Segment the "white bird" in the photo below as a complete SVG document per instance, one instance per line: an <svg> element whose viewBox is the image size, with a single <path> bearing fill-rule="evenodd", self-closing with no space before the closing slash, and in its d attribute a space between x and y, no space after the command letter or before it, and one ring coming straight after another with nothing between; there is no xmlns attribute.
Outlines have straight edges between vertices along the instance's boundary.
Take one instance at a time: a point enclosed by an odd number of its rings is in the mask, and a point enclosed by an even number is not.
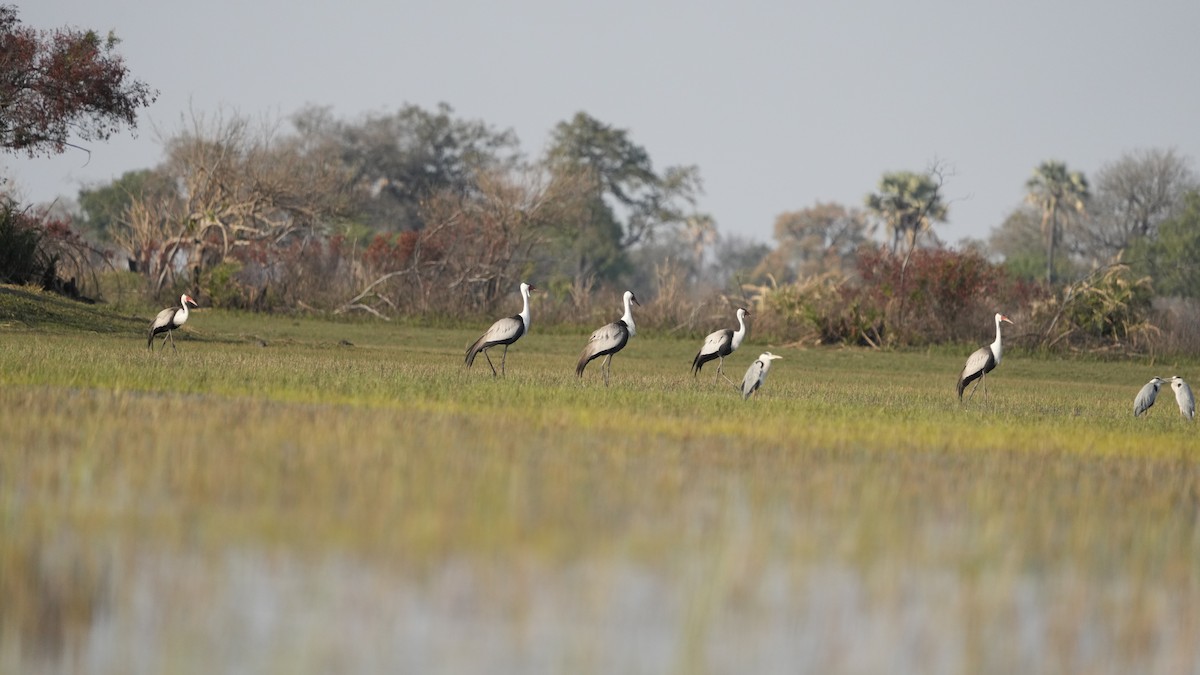
<svg viewBox="0 0 1200 675"><path fill-rule="evenodd" d="M744 376L741 390L745 401L762 385L766 378L773 360L782 358L782 356L775 355L768 351L761 354L758 359L749 367Z"/></svg>
<svg viewBox="0 0 1200 675"><path fill-rule="evenodd" d="M1171 386L1175 393L1176 400L1182 415L1190 420L1194 418L1195 410L1195 402L1192 391L1187 383L1180 376L1173 376L1171 379Z"/></svg>
<svg viewBox="0 0 1200 675"><path fill-rule="evenodd" d="M465 363L468 368L472 366L477 354L483 352L495 377L497 373L486 350L497 345L504 345L501 374L505 372L506 355L508 347L528 332L531 318L529 302L530 292L539 289L523 281L519 286L523 301L522 311L516 315L499 319L467 349L465 356Z"/></svg>
<svg viewBox="0 0 1200 675"><path fill-rule="evenodd" d="M629 339L637 333L631 310L631 303L640 305L632 291L626 291L623 296L624 313L621 319L597 329L590 337L579 358L576 368L577 376L582 378L585 368L590 361L601 356L606 357L601 367L606 386L608 387L612 356L626 345Z"/></svg>
<svg viewBox="0 0 1200 675"><path fill-rule="evenodd" d="M746 336L747 329L744 318L751 314L743 308L738 308L736 313L739 324L738 330L722 329L709 334L705 339L704 343L695 357L692 366L693 375L697 376L705 363L715 359L719 359L717 374L722 374L724 357L729 356L733 351L737 350Z"/></svg>
<svg viewBox="0 0 1200 675"><path fill-rule="evenodd" d="M153 339L157 334L165 333L162 348L164 348L168 338L177 354L177 349L173 340L173 330L179 328L187 321L189 314L188 304L198 307L197 303L187 294L182 294L180 300L180 306L161 310L152 322L148 334L147 348L152 350Z"/></svg>
<svg viewBox="0 0 1200 675"><path fill-rule="evenodd" d="M1002 355L1001 322L1014 323L1001 313L995 313L996 337L994 342L977 350L969 356L957 380L957 391L958 397L961 403L964 390L968 384L978 379L968 398L972 398L981 381L984 385L985 399L987 394L986 384L984 380L984 376L1000 364Z"/></svg>
<svg viewBox="0 0 1200 675"><path fill-rule="evenodd" d="M1134 402L1133 411L1134 416L1138 417L1154 405L1157 396L1161 385L1166 382L1157 376L1151 379L1147 384L1143 386L1137 395Z"/></svg>

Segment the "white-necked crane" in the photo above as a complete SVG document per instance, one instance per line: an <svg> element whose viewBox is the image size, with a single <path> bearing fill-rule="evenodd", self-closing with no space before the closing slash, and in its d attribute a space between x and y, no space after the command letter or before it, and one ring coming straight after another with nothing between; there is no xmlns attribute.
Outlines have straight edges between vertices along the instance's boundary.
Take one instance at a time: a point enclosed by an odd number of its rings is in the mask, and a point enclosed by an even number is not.
<svg viewBox="0 0 1200 675"><path fill-rule="evenodd" d="M147 348L152 350L153 339L156 335L165 333L162 348L165 348L166 341L170 340L173 349L177 354L177 349L173 340L173 330L179 328L187 321L189 314L188 304L198 307L197 303L187 294L182 294L180 300L180 306L163 309L157 314L150 327L148 337Z"/></svg>
<svg viewBox="0 0 1200 675"><path fill-rule="evenodd" d="M1147 384L1143 386L1135 398L1133 409L1134 416L1137 417L1146 412L1155 402L1161 386L1165 381L1156 376L1151 379Z"/></svg>
<svg viewBox="0 0 1200 675"><path fill-rule="evenodd" d="M623 296L624 313L621 318L598 329L592 333L579 358L576 368L577 376L581 378L588 363L592 360L602 356L606 357L601 367L606 386L608 387L612 356L625 347L631 337L637 333L631 310L631 304L640 305L632 291L626 291Z"/></svg>
<svg viewBox="0 0 1200 675"><path fill-rule="evenodd" d="M1190 386L1179 376L1173 376L1171 379L1171 386L1175 393L1176 400L1182 415L1190 420L1194 418L1195 412L1195 400Z"/></svg>
<svg viewBox="0 0 1200 675"><path fill-rule="evenodd" d="M465 356L465 363L468 368L472 366L477 354L482 352L487 360L493 372L493 377L498 376L487 352L490 348L499 345L503 345L502 366L500 373L505 374L506 355L508 347L528 332L531 318L529 302L530 292L539 289L522 281L520 288L523 304L521 312L516 315L499 319L467 349Z"/></svg>
<svg viewBox="0 0 1200 675"><path fill-rule="evenodd" d="M759 389L766 378L773 360L779 359L783 356L773 354L768 351L761 354L757 360L749 367L744 376L741 390L744 400L748 399L757 389Z"/></svg>
<svg viewBox="0 0 1200 675"><path fill-rule="evenodd" d="M997 312L995 316L996 336L994 342L977 350L969 356L957 382L957 392L960 403L967 385L974 381L978 380L972 389L968 399L972 398L980 383L983 383L985 400L987 395L985 376L1001 363L1002 351L1002 345L1001 322L1013 323L1009 318Z"/></svg>
<svg viewBox="0 0 1200 675"><path fill-rule="evenodd" d="M740 326L736 331L732 329L722 329L709 334L693 361L692 368L693 375L697 376L705 363L715 359L720 360L716 372L723 377L723 358L728 356L739 347L746 335L747 329L745 322L745 317L751 315L745 308L738 308L736 314Z"/></svg>

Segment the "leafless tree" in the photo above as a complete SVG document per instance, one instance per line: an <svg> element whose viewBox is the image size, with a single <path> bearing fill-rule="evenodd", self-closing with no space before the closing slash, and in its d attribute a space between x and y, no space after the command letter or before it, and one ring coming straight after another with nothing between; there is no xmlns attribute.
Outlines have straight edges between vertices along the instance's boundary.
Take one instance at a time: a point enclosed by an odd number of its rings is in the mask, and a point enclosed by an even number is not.
<svg viewBox="0 0 1200 675"><path fill-rule="evenodd" d="M1186 158L1171 149L1134 150L1097 171L1088 219L1082 220L1075 232L1075 252L1098 263L1108 262L1137 238L1154 236L1159 224L1176 213L1183 203L1183 196L1200 185Z"/></svg>

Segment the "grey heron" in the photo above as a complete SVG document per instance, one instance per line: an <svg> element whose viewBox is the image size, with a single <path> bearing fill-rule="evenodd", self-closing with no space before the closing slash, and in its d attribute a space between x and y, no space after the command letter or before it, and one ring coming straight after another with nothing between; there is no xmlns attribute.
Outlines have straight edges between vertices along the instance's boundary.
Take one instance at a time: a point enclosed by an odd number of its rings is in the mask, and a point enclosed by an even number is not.
<svg viewBox="0 0 1200 675"><path fill-rule="evenodd" d="M721 329L708 335L693 361L692 368L693 375L697 376L705 363L715 359L719 359L717 370L718 375L723 375L723 359L737 349L745 338L747 330L744 317L751 315L745 308L738 308L736 314L739 326L736 331L732 329Z"/></svg>
<svg viewBox="0 0 1200 675"><path fill-rule="evenodd" d="M606 357L601 367L606 386L608 387L612 356L626 345L629 339L637 333L631 310L631 304L640 305L632 291L626 291L623 297L624 313L621 318L598 329L592 333L579 358L576 368L576 373L581 379L588 362L601 356Z"/></svg>
<svg viewBox="0 0 1200 675"><path fill-rule="evenodd" d="M167 308L160 311L152 322L148 334L147 348L152 350L153 339L156 335L165 333L162 348L165 348L166 341L170 340L173 349L177 354L177 348L173 340L173 330L179 328L187 321L189 314L188 304L198 307L197 303L187 294L182 294L180 300L180 306Z"/></svg>
<svg viewBox="0 0 1200 675"><path fill-rule="evenodd" d="M1195 402L1193 394L1188 384L1180 376L1173 376L1171 379L1171 386L1175 393L1176 400L1182 415L1190 420L1194 418L1195 410Z"/></svg>
<svg viewBox="0 0 1200 675"><path fill-rule="evenodd" d="M503 345L502 363L501 374L505 374L506 357L508 347L528 332L531 318L529 302L530 292L539 289L522 281L520 288L523 304L521 312L516 315L499 319L468 348L465 355L465 363L468 368L472 366L477 354L482 352L487 360L493 372L493 377L497 376L497 372L487 353L488 349L497 345Z"/></svg>
<svg viewBox="0 0 1200 675"><path fill-rule="evenodd" d="M1002 356L1002 345L1001 322L1013 323L1009 318L997 312L994 317L996 329L996 338L991 344L980 348L969 356L957 381L957 391L958 397L961 403L965 387L972 382L978 380L972 389L968 400L972 397L981 382L983 383L985 399L987 395L986 383L984 381L985 376L1000 364Z"/></svg>
<svg viewBox="0 0 1200 675"><path fill-rule="evenodd" d="M1134 416L1137 417L1146 412L1155 403L1160 387L1166 382L1157 376L1151 379L1147 384L1143 386L1135 398L1133 409Z"/></svg>
<svg viewBox="0 0 1200 675"><path fill-rule="evenodd" d="M773 360L782 359L782 356L773 354L768 351L761 354L757 360L748 368L744 376L741 389L744 400L748 399L762 384L766 378Z"/></svg>

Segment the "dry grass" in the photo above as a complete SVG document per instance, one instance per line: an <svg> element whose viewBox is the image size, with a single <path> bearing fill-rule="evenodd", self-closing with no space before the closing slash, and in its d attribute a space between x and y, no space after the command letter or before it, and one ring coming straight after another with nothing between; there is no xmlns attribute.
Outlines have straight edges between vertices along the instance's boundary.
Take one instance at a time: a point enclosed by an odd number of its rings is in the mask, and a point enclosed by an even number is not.
<svg viewBox="0 0 1200 675"><path fill-rule="evenodd" d="M1196 365L1038 361L1011 355L990 380L990 402L958 406L952 395L960 354L783 350L760 396L746 403L729 386L686 374L697 343L641 334L614 361L611 389L590 368L582 385L571 373L583 337L534 333L510 350L506 381L461 368L462 350L475 332L250 317L201 310L175 354L147 355L137 335L0 332L0 495L0 672L35 672L1190 672L1200 661L1200 469L1195 425L1179 419L1167 395L1144 420L1129 415L1133 394L1153 374L1187 376ZM728 361L736 377L765 345L747 344Z"/></svg>

